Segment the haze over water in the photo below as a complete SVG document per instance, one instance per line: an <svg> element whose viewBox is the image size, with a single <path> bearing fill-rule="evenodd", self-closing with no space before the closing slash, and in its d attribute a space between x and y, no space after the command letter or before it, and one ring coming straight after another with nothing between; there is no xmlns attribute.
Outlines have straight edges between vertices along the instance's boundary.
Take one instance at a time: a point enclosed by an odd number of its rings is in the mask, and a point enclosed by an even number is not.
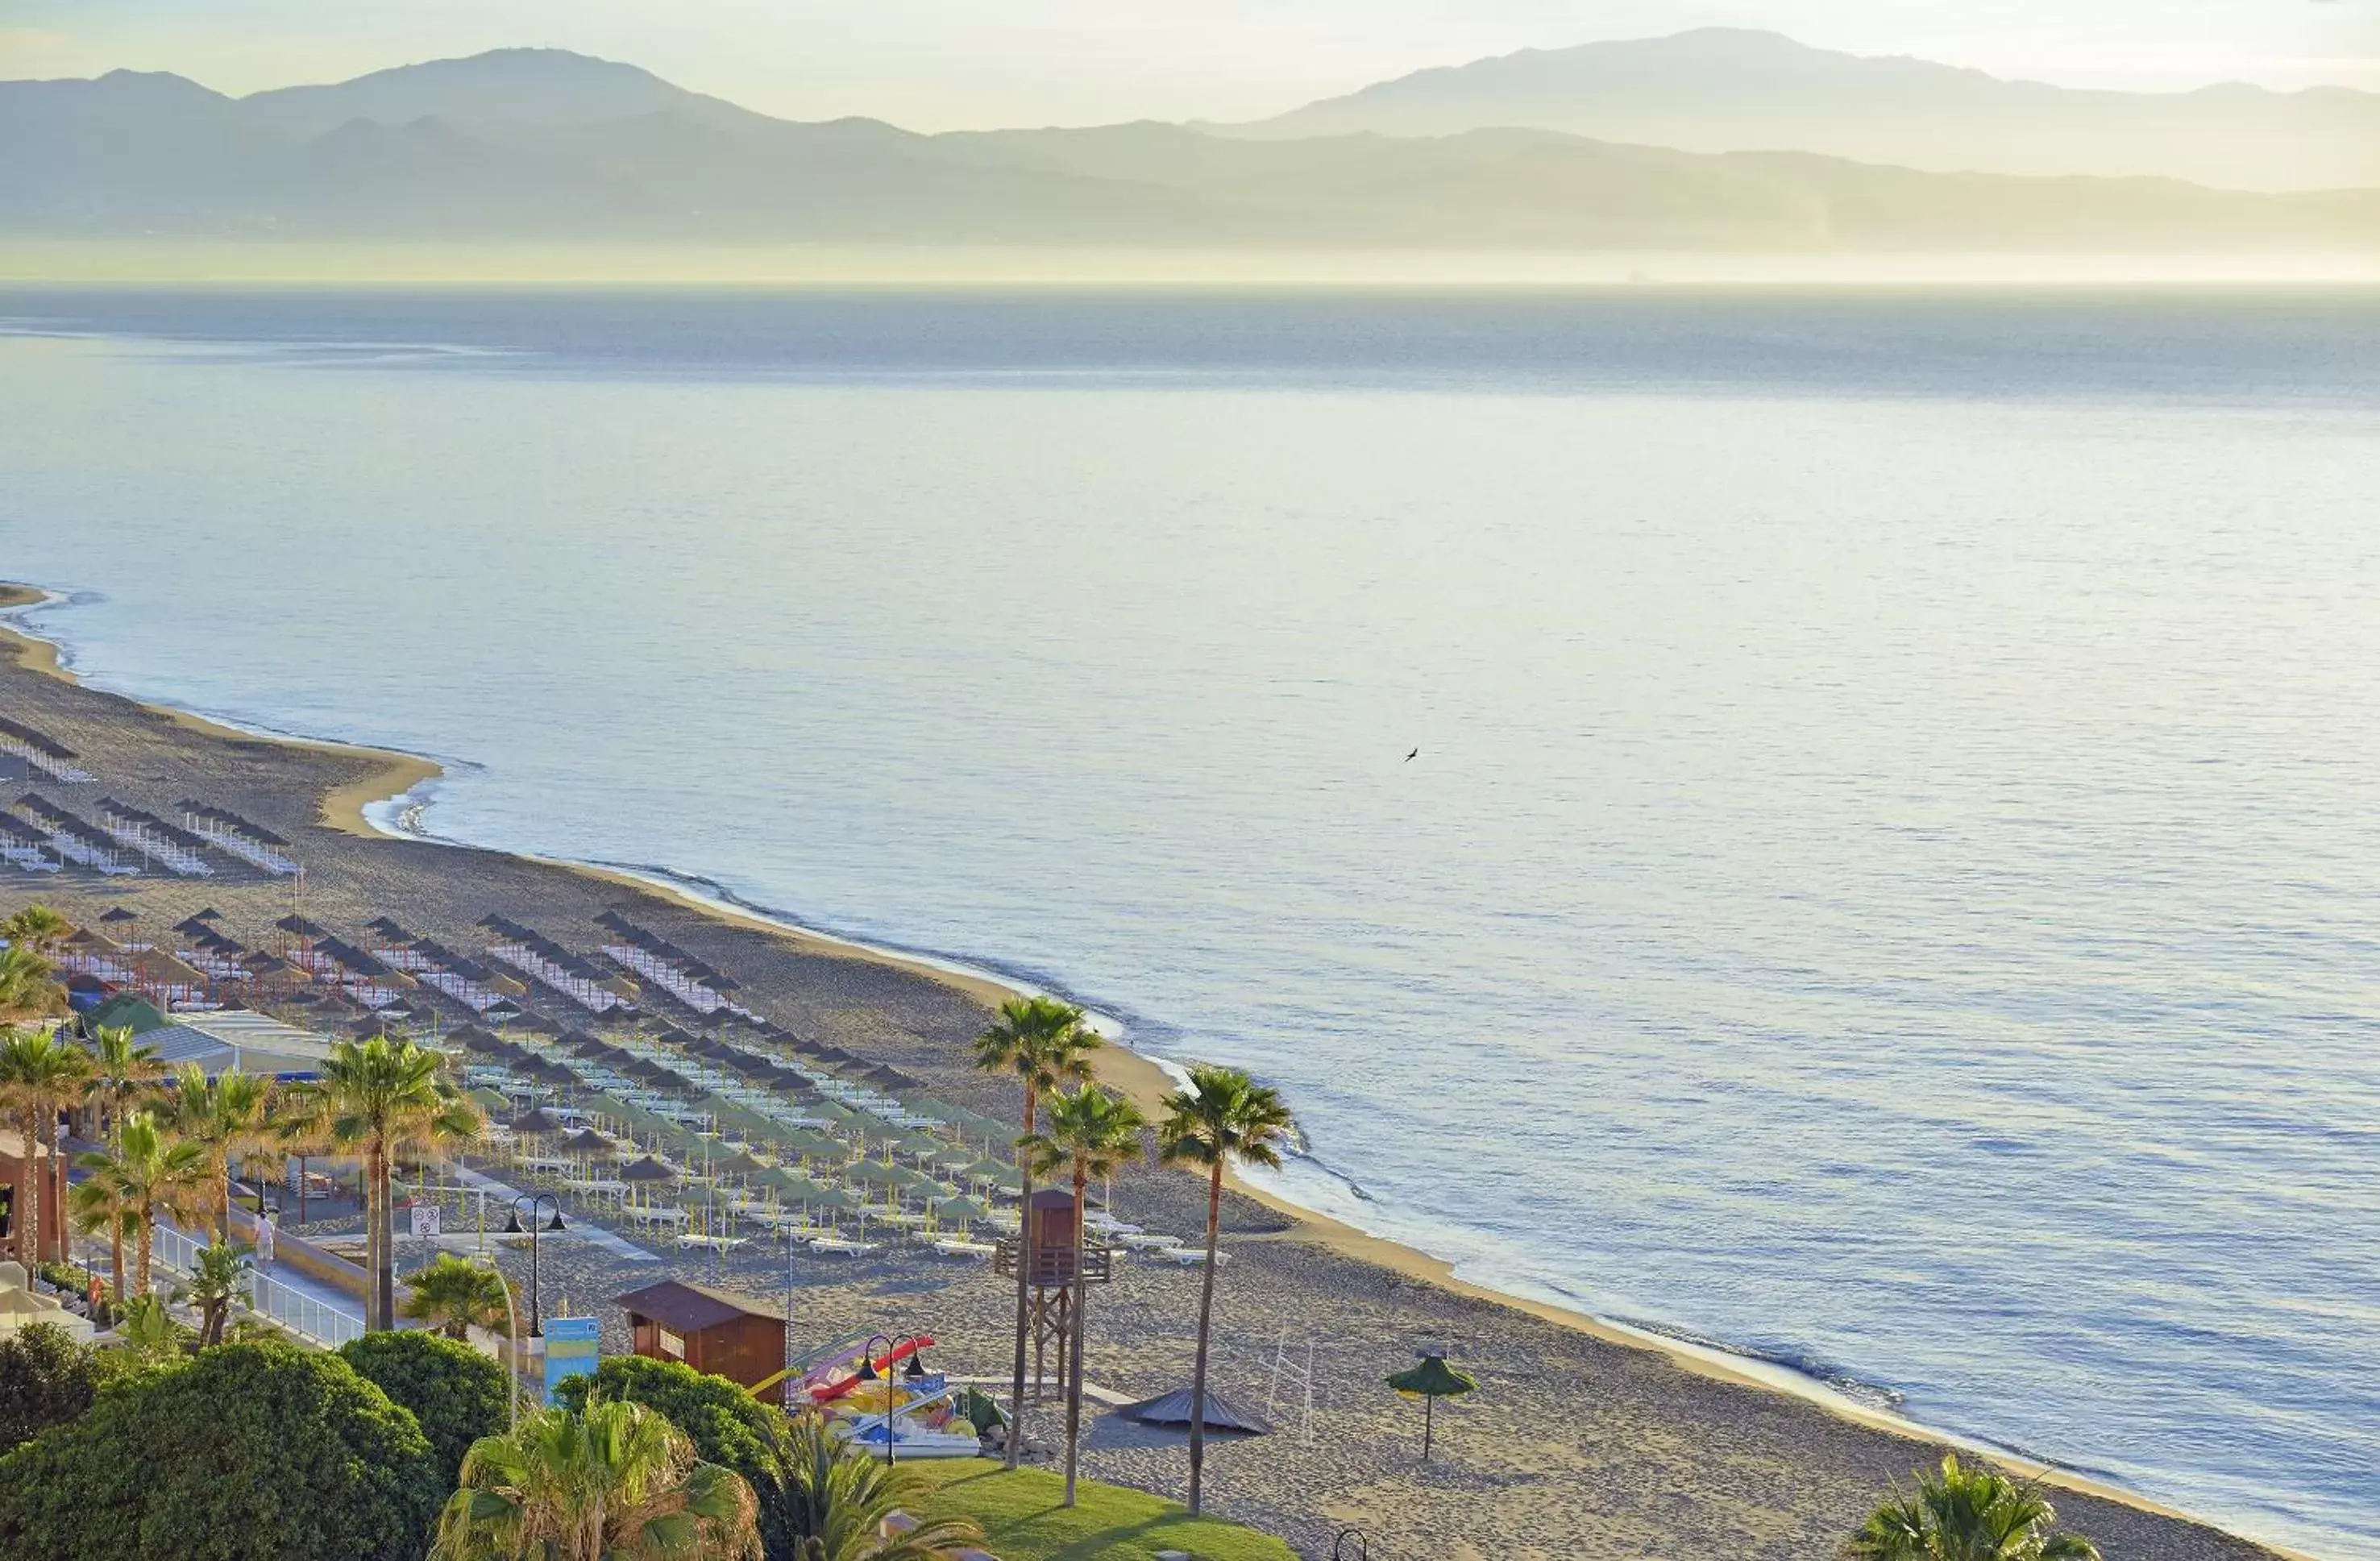
<svg viewBox="0 0 2380 1561"><path fill-rule="evenodd" d="M2324 1556L2380 1556L2380 296L1694 294L1594 295L0 293L0 574L90 596L34 619L94 682L268 727L423 751L450 762L419 822L441 837L693 875L806 923L1014 971L1123 1016L1147 1050L1245 1064L1285 1087L1312 1144L1296 1196L1455 1261L1465 1277L1795 1362L1912 1415L2103 1475Z"/></svg>

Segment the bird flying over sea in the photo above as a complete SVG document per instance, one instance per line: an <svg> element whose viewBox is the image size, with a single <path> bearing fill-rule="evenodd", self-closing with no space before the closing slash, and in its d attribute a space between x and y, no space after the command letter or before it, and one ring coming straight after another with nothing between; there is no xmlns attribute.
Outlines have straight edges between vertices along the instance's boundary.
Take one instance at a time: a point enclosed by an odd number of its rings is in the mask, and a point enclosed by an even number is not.
<svg viewBox="0 0 2380 1561"><path fill-rule="evenodd" d="M1406 756L1404 762L1410 762L1418 756L1419 750L1416 745Z"/></svg>

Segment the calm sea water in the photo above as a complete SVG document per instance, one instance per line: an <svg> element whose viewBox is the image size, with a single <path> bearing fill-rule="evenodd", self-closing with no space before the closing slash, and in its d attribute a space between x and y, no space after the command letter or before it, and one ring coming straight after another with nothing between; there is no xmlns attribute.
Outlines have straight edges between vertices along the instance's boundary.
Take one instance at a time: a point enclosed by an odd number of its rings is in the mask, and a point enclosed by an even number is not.
<svg viewBox="0 0 2380 1561"><path fill-rule="evenodd" d="M2380 296L2359 295L848 296L759 292L67 294L0 292L0 574L82 594L37 620L96 682L275 728L419 749L451 762L420 820L441 836L692 874L808 923L1014 971L1124 1016L1148 1049L1247 1064L1286 1087L1312 1143L1296 1193L1499 1285L1786 1361L1925 1420L2093 1471L2332 1557L2380 1555Z"/></svg>

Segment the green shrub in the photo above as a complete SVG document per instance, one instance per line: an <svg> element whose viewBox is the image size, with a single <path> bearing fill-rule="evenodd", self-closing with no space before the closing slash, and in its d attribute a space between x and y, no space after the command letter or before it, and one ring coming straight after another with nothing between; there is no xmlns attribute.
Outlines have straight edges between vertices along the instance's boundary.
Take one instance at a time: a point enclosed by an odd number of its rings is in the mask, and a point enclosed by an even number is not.
<svg viewBox="0 0 2380 1561"><path fill-rule="evenodd" d="M503 1366L467 1345L427 1331L388 1331L369 1333L342 1346L338 1353L363 1377L380 1387L393 1402L413 1413L431 1444L442 1475L451 1489L457 1480L462 1458L475 1440L507 1429L506 1373Z"/></svg>
<svg viewBox="0 0 2380 1561"><path fill-rule="evenodd" d="M0 1340L0 1453L6 1452L51 1426L77 1418L92 1404L101 1377L93 1348L78 1342L55 1323L34 1323Z"/></svg>
<svg viewBox="0 0 2380 1561"><path fill-rule="evenodd" d="M0 1555L57 1561L119 1561L131 1556L172 1556L177 1561L419 1561L448 1485L416 1420L338 1358L282 1344L234 1343L109 1385L81 1417L45 1431L0 1459Z"/></svg>
<svg viewBox="0 0 2380 1561"><path fill-rule="evenodd" d="M754 1398L747 1389L724 1377L700 1373L682 1363L635 1356L604 1358L595 1373L565 1379L555 1390L558 1403L582 1412L590 1394L602 1399L634 1401L658 1410L688 1436L701 1459L727 1468L741 1476L762 1498L762 1539L771 1561L792 1555L791 1542L766 1494L782 1481L786 1433L783 1411Z"/></svg>
<svg viewBox="0 0 2380 1561"><path fill-rule="evenodd" d="M85 1294L87 1278L83 1271L67 1264L54 1260L46 1260L38 1265L38 1275L44 1280L61 1291L79 1296Z"/></svg>

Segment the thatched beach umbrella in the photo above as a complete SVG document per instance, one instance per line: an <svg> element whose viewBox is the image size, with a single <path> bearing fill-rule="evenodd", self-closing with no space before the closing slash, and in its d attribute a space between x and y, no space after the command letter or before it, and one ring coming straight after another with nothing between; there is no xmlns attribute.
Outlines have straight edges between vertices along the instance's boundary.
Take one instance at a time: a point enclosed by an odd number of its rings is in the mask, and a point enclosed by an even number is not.
<svg viewBox="0 0 2380 1561"><path fill-rule="evenodd" d="M1475 1390L1479 1385L1474 1376L1450 1366L1441 1355L1423 1353L1418 1365L1387 1378L1387 1385L1402 1394L1425 1398L1425 1435L1422 1459L1428 1461L1431 1446L1432 1414L1436 1397L1458 1397Z"/></svg>
<svg viewBox="0 0 2380 1561"><path fill-rule="evenodd" d="M677 1180L677 1172L649 1155L621 1168L619 1178L622 1181L634 1184L659 1184Z"/></svg>
<svg viewBox="0 0 2380 1561"><path fill-rule="evenodd" d="M540 1109L532 1109L513 1120L508 1126L516 1135L540 1135L563 1131L564 1123Z"/></svg>
<svg viewBox="0 0 2380 1561"><path fill-rule="evenodd" d="M610 1153L614 1147L613 1141L592 1129L583 1129L562 1142L561 1147L572 1153L593 1154Z"/></svg>
<svg viewBox="0 0 2380 1561"><path fill-rule="evenodd" d="M963 1196L947 1196L929 1200L929 1207L937 1224L946 1221L955 1222L964 1232L976 1222L989 1217L990 1209L979 1201Z"/></svg>

